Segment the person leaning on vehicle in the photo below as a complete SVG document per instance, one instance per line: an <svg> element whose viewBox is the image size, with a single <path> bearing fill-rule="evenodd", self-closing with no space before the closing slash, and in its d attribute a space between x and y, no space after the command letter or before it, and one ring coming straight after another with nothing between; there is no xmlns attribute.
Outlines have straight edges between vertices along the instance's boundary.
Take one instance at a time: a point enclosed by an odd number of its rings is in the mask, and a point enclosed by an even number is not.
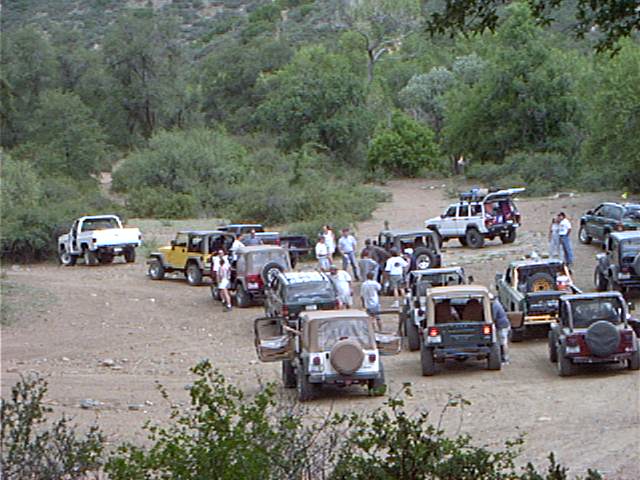
<svg viewBox="0 0 640 480"><path fill-rule="evenodd" d="M502 363L509 363L509 348L508 343L511 326L503 306L499 300L494 298L492 302L492 314L494 323L501 348Z"/></svg>
<svg viewBox="0 0 640 480"><path fill-rule="evenodd" d="M351 285L352 279L348 272L344 270L338 270L335 265L330 265L330 275L335 287L340 308L343 309L352 307L353 301L353 294Z"/></svg>

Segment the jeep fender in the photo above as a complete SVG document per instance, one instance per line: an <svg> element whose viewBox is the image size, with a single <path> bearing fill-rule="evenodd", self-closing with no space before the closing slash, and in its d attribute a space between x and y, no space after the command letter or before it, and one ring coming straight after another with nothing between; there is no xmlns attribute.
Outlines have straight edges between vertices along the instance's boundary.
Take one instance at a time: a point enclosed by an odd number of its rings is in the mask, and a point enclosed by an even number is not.
<svg viewBox="0 0 640 480"><path fill-rule="evenodd" d="M470 221L467 225L465 231L465 233L472 229L478 230L479 233L483 234L487 233L485 227L484 229L484 224L480 224L476 221Z"/></svg>
<svg viewBox="0 0 640 480"><path fill-rule="evenodd" d="M190 258L189 256L185 264L185 268L189 263L193 263L195 262L201 270L204 270L204 263L201 257L199 256L191 256Z"/></svg>
<svg viewBox="0 0 640 480"><path fill-rule="evenodd" d="M147 264L152 262L150 261L157 260L160 262L163 267L165 266L165 259L163 254L159 252L152 252L149 256L147 260Z"/></svg>

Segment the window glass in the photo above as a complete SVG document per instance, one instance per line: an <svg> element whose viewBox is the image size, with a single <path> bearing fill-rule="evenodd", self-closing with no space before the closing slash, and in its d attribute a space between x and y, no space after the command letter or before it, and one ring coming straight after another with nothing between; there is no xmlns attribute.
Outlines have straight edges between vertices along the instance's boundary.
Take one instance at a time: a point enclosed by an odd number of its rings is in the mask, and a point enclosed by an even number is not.
<svg viewBox="0 0 640 480"><path fill-rule="evenodd" d="M610 213L609 217L615 220L621 220L623 211L624 210L620 207L612 207L614 206L610 207Z"/></svg>
<svg viewBox="0 0 640 480"><path fill-rule="evenodd" d="M107 218L89 219L85 220L82 224L81 231L86 232L84 231L101 230L106 229L119 228L118 221L114 218L105 217Z"/></svg>
<svg viewBox="0 0 640 480"><path fill-rule="evenodd" d="M453 205L451 206L450 206L446 212L445 211L444 217L454 217L456 214L457 205Z"/></svg>
<svg viewBox="0 0 640 480"><path fill-rule="evenodd" d="M605 298L603 299L589 299L572 301L571 305L574 328L587 328L597 321L608 321L615 324L621 321L623 309L618 299Z"/></svg>
<svg viewBox="0 0 640 480"><path fill-rule="evenodd" d="M189 241L189 246L188 250L191 252L203 253L203 236L201 235L191 235Z"/></svg>
<svg viewBox="0 0 640 480"><path fill-rule="evenodd" d="M468 217L469 215L469 205L467 204L460 206L458 216L461 217Z"/></svg>
<svg viewBox="0 0 640 480"><path fill-rule="evenodd" d="M183 233L179 233L176 237L174 244L181 247L186 247L187 243L187 235Z"/></svg>
<svg viewBox="0 0 640 480"><path fill-rule="evenodd" d="M318 343L319 348L324 351L331 350L336 343L341 340L346 339L354 340L366 347L370 347L369 325L367 319L343 319L337 320L333 319L331 320L319 320L317 325Z"/></svg>

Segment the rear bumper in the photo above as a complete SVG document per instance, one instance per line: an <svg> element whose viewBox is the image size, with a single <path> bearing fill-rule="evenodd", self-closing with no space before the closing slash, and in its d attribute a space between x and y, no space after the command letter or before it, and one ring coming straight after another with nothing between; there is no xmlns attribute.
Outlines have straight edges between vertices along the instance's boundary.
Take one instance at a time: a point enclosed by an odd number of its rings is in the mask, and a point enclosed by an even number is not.
<svg viewBox="0 0 640 480"><path fill-rule="evenodd" d="M621 286L627 288L640 288L640 277L633 277L629 279L620 279L616 280L616 283Z"/></svg>
<svg viewBox="0 0 640 480"><path fill-rule="evenodd" d="M369 380L374 380L380 378L380 371L374 372L356 372L350 375L314 373L309 374L309 379L310 383L317 383L332 384L345 385L365 382Z"/></svg>
<svg viewBox="0 0 640 480"><path fill-rule="evenodd" d="M115 254L123 253L125 249L134 248L140 246L140 242L127 244L107 245L94 245L95 250L99 250Z"/></svg>
<svg viewBox="0 0 640 480"><path fill-rule="evenodd" d="M482 345L480 346L440 347L436 347L433 349L434 357L438 360L450 358L471 358L489 356L491 349L491 345ZM433 347L428 344L424 345L433 348Z"/></svg>
<svg viewBox="0 0 640 480"><path fill-rule="evenodd" d="M619 353L611 355L607 357L580 356L575 356L567 355L566 358L570 359L573 363L578 364L598 364L613 363L617 363L621 361L628 360L631 356L633 352L627 352L623 353Z"/></svg>
<svg viewBox="0 0 640 480"><path fill-rule="evenodd" d="M525 316L522 327L525 327L529 325L548 325L557 320L559 316L556 314L546 314L542 315L529 315Z"/></svg>
<svg viewBox="0 0 640 480"><path fill-rule="evenodd" d="M516 229L520 226L518 223L507 223L498 225L491 226L488 230L487 235L489 236L493 236L508 232L508 231Z"/></svg>

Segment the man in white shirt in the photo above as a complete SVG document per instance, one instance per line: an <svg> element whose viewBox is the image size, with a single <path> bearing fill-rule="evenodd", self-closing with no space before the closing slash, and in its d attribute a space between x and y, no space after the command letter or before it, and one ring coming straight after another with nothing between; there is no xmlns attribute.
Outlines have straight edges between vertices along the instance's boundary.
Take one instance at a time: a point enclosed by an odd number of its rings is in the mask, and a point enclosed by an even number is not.
<svg viewBox="0 0 640 480"><path fill-rule="evenodd" d="M570 239L570 235L572 230L572 226L570 222L567 218L564 212L560 212L558 215L559 224L558 231L559 238L564 252L565 261L569 267L573 262L573 254L572 247Z"/></svg>
<svg viewBox="0 0 640 480"><path fill-rule="evenodd" d="M315 249L315 254L318 261L318 266L321 271L325 271L329 270L330 265L329 258L329 251L324 236L320 235L316 244Z"/></svg>
<svg viewBox="0 0 640 480"><path fill-rule="evenodd" d="M389 285L393 289L395 301L393 305L395 307L399 306L399 301L398 299L400 295L404 295L403 281L405 268L409 266L406 260L400 255L395 248L392 252L392 257L387 260L385 270L389 278Z"/></svg>
<svg viewBox="0 0 640 480"><path fill-rule="evenodd" d="M231 261L235 262L237 259L237 250L245 246L240 239L241 239L241 235L239 234L237 235L236 235L234 240L230 248L231 257Z"/></svg>
<svg viewBox="0 0 640 480"><path fill-rule="evenodd" d="M349 229L347 228L342 230L342 235L338 242L338 248L343 257L343 269L347 271L350 264L356 281L359 281L358 269L356 259L356 252L357 242L354 236L350 234Z"/></svg>
<svg viewBox="0 0 640 480"><path fill-rule="evenodd" d="M335 287L339 303L341 309L347 308L351 308L353 301L353 297L351 285L352 277L344 270L338 270L335 265L330 265L330 275Z"/></svg>

